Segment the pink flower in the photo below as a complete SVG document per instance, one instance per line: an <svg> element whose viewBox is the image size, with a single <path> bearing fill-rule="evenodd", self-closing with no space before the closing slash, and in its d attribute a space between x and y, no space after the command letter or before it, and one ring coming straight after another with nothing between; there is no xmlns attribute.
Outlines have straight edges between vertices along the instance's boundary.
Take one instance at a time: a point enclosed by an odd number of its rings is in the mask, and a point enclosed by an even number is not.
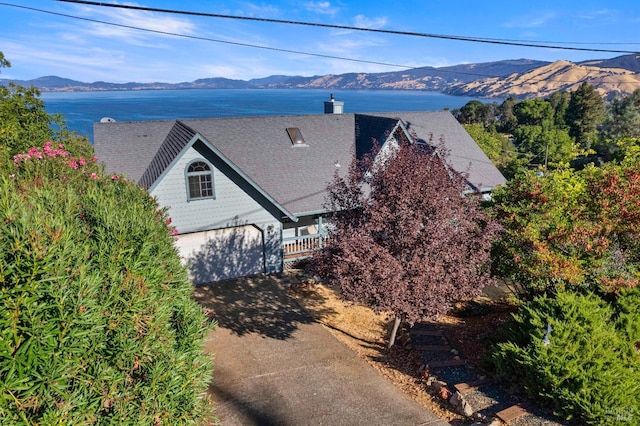
<svg viewBox="0 0 640 426"><path fill-rule="evenodd" d="M112 175L111 179L114 180L119 180L119 176L117 174L113 174L115 175Z"/></svg>
<svg viewBox="0 0 640 426"><path fill-rule="evenodd" d="M98 177L99 176L95 173L91 173L90 177L92 178L90 179L97 179Z"/></svg>
<svg viewBox="0 0 640 426"><path fill-rule="evenodd" d="M42 158L42 154L43 154L39 149L35 147L31 147L28 153L31 157L34 157L40 159Z"/></svg>
<svg viewBox="0 0 640 426"><path fill-rule="evenodd" d="M16 175L15 174L11 174L8 176L12 179L14 179Z"/></svg>
<svg viewBox="0 0 640 426"><path fill-rule="evenodd" d="M175 236L179 234L179 231L176 229L171 229L170 231L170 235Z"/></svg>
<svg viewBox="0 0 640 426"><path fill-rule="evenodd" d="M81 167L84 167L86 165L86 161L85 158L80 158L80 160L78 162Z"/></svg>
<svg viewBox="0 0 640 426"><path fill-rule="evenodd" d="M77 170L78 168L79 167L77 162L72 158L69 162L66 163L72 168L72 169Z"/></svg>
<svg viewBox="0 0 640 426"><path fill-rule="evenodd" d="M170 225L172 222L172 221L171 217L168 217L165 221L166 225Z"/></svg>

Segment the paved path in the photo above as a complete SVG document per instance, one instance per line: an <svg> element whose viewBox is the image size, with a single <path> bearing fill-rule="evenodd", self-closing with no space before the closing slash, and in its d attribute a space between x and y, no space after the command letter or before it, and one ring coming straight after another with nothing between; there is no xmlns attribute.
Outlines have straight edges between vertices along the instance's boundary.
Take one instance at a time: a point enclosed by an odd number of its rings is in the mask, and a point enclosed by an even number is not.
<svg viewBox="0 0 640 426"><path fill-rule="evenodd" d="M207 349L214 353L214 378L210 391L216 403L216 414L224 426L277 425L433 425L444 426L448 424L406 396L317 323L292 299L286 295L286 290L275 280L264 276L215 284L196 288L196 297L202 304L216 311L218 326L211 334Z"/></svg>

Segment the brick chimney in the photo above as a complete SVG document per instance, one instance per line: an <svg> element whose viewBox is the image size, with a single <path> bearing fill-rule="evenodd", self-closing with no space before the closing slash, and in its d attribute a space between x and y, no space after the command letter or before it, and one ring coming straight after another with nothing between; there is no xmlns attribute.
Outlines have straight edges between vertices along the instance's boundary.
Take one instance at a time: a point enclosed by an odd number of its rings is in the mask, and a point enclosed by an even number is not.
<svg viewBox="0 0 640 426"><path fill-rule="evenodd" d="M342 114L344 109L344 102L340 101L336 101L333 94L330 95L330 100L324 102L324 113L327 114Z"/></svg>

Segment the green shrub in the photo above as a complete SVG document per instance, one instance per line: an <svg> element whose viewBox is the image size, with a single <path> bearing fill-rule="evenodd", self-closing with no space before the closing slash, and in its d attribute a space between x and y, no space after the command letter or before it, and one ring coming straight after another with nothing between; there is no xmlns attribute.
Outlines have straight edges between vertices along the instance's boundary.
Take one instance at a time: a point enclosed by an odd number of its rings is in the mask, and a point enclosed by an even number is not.
<svg viewBox="0 0 640 426"><path fill-rule="evenodd" d="M0 175L0 418L4 424L192 424L204 421L210 413L204 393L210 374L210 364L202 352L202 343L211 322L191 297L192 287L174 247L167 216L146 192L119 176L105 176L93 160L71 158L62 148L48 144L42 149L33 149L27 154L16 157L16 173Z"/></svg>
<svg viewBox="0 0 640 426"><path fill-rule="evenodd" d="M640 419L640 357L630 339L631 333L638 333L637 303L630 313L625 311L631 304L639 302L637 293L622 294L611 306L595 294L582 295L566 292L559 292L556 298L538 297L534 301L524 304L507 329L508 339L494 347L491 362L499 377L514 381L525 388L529 396L540 399L552 406L556 413L567 419L577 418L583 423L599 425L618 424L622 421L629 421L632 425ZM553 330L546 334L548 324ZM545 334L549 341L545 345Z"/></svg>

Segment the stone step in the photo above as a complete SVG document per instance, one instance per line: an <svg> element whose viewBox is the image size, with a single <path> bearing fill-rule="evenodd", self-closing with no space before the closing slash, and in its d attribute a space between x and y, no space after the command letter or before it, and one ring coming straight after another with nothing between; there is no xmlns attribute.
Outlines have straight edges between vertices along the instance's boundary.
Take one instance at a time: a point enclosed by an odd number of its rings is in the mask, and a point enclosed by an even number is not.
<svg viewBox="0 0 640 426"><path fill-rule="evenodd" d="M431 329L429 330L411 329L410 333L415 335L432 336L444 336L444 334L443 330Z"/></svg>
<svg viewBox="0 0 640 426"><path fill-rule="evenodd" d="M503 410L496 413L497 417L507 424L511 421L518 418L528 414L528 412L525 407L525 404L518 404Z"/></svg>
<svg viewBox="0 0 640 426"><path fill-rule="evenodd" d="M483 385L491 383L491 380L487 379L483 379L481 380L475 380L475 381L459 383L454 385L454 387L461 395L465 395L473 392Z"/></svg>
<svg viewBox="0 0 640 426"><path fill-rule="evenodd" d="M414 347L416 350L433 351L450 351L451 347L448 345L417 345Z"/></svg>
<svg viewBox="0 0 640 426"><path fill-rule="evenodd" d="M449 367L462 366L466 365L466 361L462 359L450 359L452 360L438 361L428 362L428 364L431 368L444 367Z"/></svg>

